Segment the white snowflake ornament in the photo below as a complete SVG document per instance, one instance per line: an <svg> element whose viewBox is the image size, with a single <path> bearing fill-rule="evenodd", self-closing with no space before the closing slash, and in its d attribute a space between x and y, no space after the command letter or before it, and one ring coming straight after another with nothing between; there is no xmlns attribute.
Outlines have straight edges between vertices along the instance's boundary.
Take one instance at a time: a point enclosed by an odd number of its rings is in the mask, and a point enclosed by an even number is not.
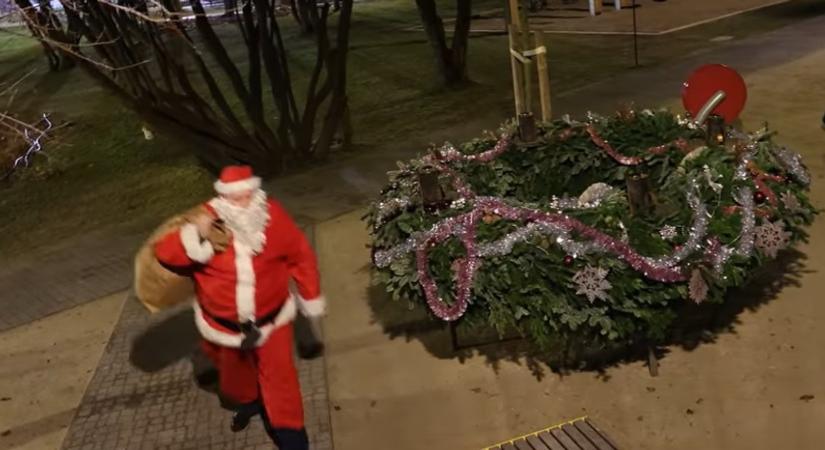
<svg viewBox="0 0 825 450"><path fill-rule="evenodd" d="M771 222L760 225L755 228L755 246L762 253L771 258L775 258L780 250L785 249L788 245L790 241L791 233L785 230L784 224L781 220L776 222Z"/></svg>
<svg viewBox="0 0 825 450"><path fill-rule="evenodd" d="M677 237L678 233L676 227L672 225L665 225L660 229L659 233L662 239L666 241L670 241Z"/></svg>
<svg viewBox="0 0 825 450"><path fill-rule="evenodd" d="M577 285L576 295L585 295L592 304L596 299L607 300L610 299L606 291L610 290L612 286L606 279L609 270L588 265L584 268L580 270L573 276L573 280Z"/></svg>
<svg viewBox="0 0 825 450"><path fill-rule="evenodd" d="M789 191L786 191L781 194L780 198L785 208L792 213L796 213L802 211L802 206L797 196Z"/></svg>

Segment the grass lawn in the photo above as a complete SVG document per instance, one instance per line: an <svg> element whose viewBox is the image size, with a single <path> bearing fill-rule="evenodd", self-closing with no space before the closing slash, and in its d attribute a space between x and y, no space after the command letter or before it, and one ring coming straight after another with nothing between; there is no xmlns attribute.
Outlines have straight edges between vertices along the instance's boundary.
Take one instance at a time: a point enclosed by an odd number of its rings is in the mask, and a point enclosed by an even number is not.
<svg viewBox="0 0 825 450"><path fill-rule="evenodd" d="M9 186L0 187L0 260L14 258L34 248L50 245L87 231L107 229L142 231L152 227L165 217L211 195L211 177L195 165L186 142L175 140L173 136L158 136L152 141L144 141L139 119L117 99L101 89L79 69L61 73L49 73L39 47L34 40L0 31L0 83L8 83L31 71L35 71L21 84L12 108L21 118L33 118L47 111L58 121L69 121L74 125L60 129L56 140L47 143L48 158L37 158L37 170L26 170ZM351 41L349 85L357 152L378 152L390 146L426 144L429 130L455 128L480 111L499 112L502 119L511 113L512 99L506 36L474 36L470 45L470 73L475 84L458 91L442 91L436 82L431 51L423 34L403 30L419 22L413 0L380 0L355 4ZM717 35L732 35L737 39L775 29L814 14L825 13L817 0L799 0L668 35L640 39L641 62L648 67L720 44L708 41ZM612 36L550 35L549 44L553 89L556 93L604 79L627 69L632 65L632 39ZM314 63L314 44L298 35L290 17L283 17L281 21L290 50L292 78L300 81ZM237 50L242 39L228 27L221 30ZM484 1L475 5L477 12L498 6L498 2Z"/></svg>

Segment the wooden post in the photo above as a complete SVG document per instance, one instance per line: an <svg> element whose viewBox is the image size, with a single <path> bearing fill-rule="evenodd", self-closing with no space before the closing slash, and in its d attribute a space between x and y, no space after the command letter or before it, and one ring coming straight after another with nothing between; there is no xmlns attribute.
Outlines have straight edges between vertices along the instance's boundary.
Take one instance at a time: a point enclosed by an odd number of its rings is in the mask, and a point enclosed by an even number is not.
<svg viewBox="0 0 825 450"><path fill-rule="evenodd" d="M547 64L547 57L545 47L544 33L541 31L535 31L535 48L540 49L536 55L538 72L541 105L542 117L542 121L547 122L552 119L550 80Z"/></svg>
<svg viewBox="0 0 825 450"><path fill-rule="evenodd" d="M521 0L508 0L508 6L506 10L510 56L516 112L516 117L522 117L527 114L534 118L538 115L533 113L533 64L535 59L539 81L539 86L542 120L548 122L551 118L551 101L549 75L547 64L546 48L544 46L544 34L540 31L535 33L535 37L531 36L528 20L525 12L527 8L519 6Z"/></svg>
<svg viewBox="0 0 825 450"><path fill-rule="evenodd" d="M511 54L510 58L513 82L513 86L516 114L517 116L525 111L524 96L523 88L524 84L523 81L525 73L520 61L516 57ZM518 9L518 0L508 0L507 18L509 47L511 51L520 52L519 46L517 42L517 33L521 33L520 16Z"/></svg>
<svg viewBox="0 0 825 450"><path fill-rule="evenodd" d="M602 0L589 0L589 6L590 14L593 16L599 15L602 13L603 9Z"/></svg>
<svg viewBox="0 0 825 450"><path fill-rule="evenodd" d="M524 85L524 102L525 112L533 112L532 103L532 60L528 58L523 63ZM531 42L529 26L526 14L527 9L525 4L523 8L518 8L519 3L516 3L519 20L521 51L523 52L529 49ZM520 0L525 3L528 0Z"/></svg>
<svg viewBox="0 0 825 450"><path fill-rule="evenodd" d="M648 347L648 364L649 372L652 377L657 377L659 373L659 368L658 359L656 355L656 351L654 346L650 345Z"/></svg>
<svg viewBox="0 0 825 450"><path fill-rule="evenodd" d="M514 97L515 103L516 115L520 114L524 112L523 89L523 68L520 61L518 61L512 54L510 56L513 84ZM519 51L514 34L516 33L511 26L508 34L509 40L509 46L512 51Z"/></svg>
<svg viewBox="0 0 825 450"><path fill-rule="evenodd" d="M626 177L627 192L632 216L644 216L651 213L654 207L654 199L651 191L647 174L635 174Z"/></svg>
<svg viewBox="0 0 825 450"><path fill-rule="evenodd" d="M631 6L631 0L614 0L614 5L616 10L621 10L622 8L626 8Z"/></svg>

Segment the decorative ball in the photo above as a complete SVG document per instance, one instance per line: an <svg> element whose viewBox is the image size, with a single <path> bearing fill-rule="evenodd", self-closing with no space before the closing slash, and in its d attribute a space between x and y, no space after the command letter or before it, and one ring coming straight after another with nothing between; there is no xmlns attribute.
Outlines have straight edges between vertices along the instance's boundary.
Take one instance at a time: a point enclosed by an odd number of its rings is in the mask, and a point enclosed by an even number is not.
<svg viewBox="0 0 825 450"><path fill-rule="evenodd" d="M564 265L566 266L570 266L572 265L574 261L574 257L571 255L566 255L563 260Z"/></svg>
<svg viewBox="0 0 825 450"><path fill-rule="evenodd" d="M765 202L767 198L764 192L760 191L756 191L755 193L754 191L753 197L754 201L758 204L761 204Z"/></svg>

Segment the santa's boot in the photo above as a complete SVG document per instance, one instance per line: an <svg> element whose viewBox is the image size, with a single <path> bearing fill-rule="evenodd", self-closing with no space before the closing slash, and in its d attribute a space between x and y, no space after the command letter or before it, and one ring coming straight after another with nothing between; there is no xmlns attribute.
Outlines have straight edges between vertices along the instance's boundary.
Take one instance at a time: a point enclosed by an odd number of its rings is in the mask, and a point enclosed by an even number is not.
<svg viewBox="0 0 825 450"><path fill-rule="evenodd" d="M255 402L244 404L237 406L233 415L230 427L232 432L238 432L243 430L248 426L251 419L253 417L259 413L261 409L259 402Z"/></svg>

